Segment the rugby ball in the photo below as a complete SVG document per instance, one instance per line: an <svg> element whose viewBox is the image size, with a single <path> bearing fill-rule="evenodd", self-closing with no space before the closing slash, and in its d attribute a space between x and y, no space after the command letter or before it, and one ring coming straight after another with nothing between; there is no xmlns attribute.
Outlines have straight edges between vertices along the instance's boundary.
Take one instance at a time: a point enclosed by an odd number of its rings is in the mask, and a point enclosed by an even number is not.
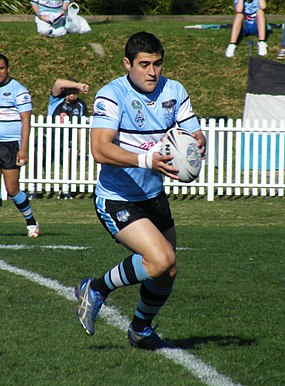
<svg viewBox="0 0 285 386"><path fill-rule="evenodd" d="M173 155L174 158L167 163L179 169L178 173L179 181L184 182L191 182L195 180L198 176L201 169L202 159L199 149L197 146L197 140L184 129L178 127L174 127L167 131L165 135L162 139L162 155Z"/></svg>

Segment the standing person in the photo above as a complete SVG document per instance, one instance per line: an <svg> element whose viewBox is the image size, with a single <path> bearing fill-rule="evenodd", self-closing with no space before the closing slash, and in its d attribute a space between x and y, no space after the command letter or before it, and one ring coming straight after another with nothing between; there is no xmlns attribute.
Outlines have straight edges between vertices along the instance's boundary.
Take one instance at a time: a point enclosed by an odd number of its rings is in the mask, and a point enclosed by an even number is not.
<svg viewBox="0 0 285 386"><path fill-rule="evenodd" d="M161 339L152 326L152 321L170 296L176 274L176 237L174 223L165 193L161 174L177 180L176 168L167 164L174 156L160 154L161 145L160 141L170 127L177 124L187 130L197 139L201 154L204 155L206 142L186 91L180 83L162 76L164 50L160 41L152 34L145 32L138 32L130 37L125 46L125 55L123 62L128 74L113 81L98 91L94 104L94 115L91 133L91 149L95 160L102 164L99 179L96 186L94 201L95 209L99 219L115 240L131 251L131 255L97 279L82 279L75 289L75 294L78 299L77 315L81 324L88 335L94 335L94 325L101 307L110 293L119 288L140 283L140 294L137 309L128 330L128 338L131 346L152 350L167 346L166 342Z"/></svg>
<svg viewBox="0 0 285 386"><path fill-rule="evenodd" d="M236 14L233 24L231 34L230 43L227 48L225 53L226 57L230 58L234 57L239 43L243 36L257 35L259 40L257 43L258 51L258 55L263 56L267 56L266 29L266 19L265 15L266 5L266 0L250 0L246 1L242 0L234 0L234 3Z"/></svg>
<svg viewBox="0 0 285 386"><path fill-rule="evenodd" d="M7 191L15 205L25 218L27 226L28 237L35 238L39 236L39 225L34 218L30 204L25 193L19 189L19 181L20 167L24 165L28 162L28 153L27 153L30 130L30 120L32 108L31 96L28 90L17 81L9 76L10 70L8 58L0 53L0 175L3 174L5 184Z"/></svg>
<svg viewBox="0 0 285 386"><path fill-rule="evenodd" d="M52 37L59 37L65 35L67 31L64 26L65 22L65 15L67 11L70 0L30 0L33 10L35 14L35 20L37 27L38 33Z"/></svg>
<svg viewBox="0 0 285 386"><path fill-rule="evenodd" d="M48 110L48 115L52 115L54 123L56 116L60 116L60 123L64 123L65 117L68 117L71 124L72 118L76 116L80 124L82 116L89 117L88 109L85 101L78 97L79 92L88 93L89 87L86 83L79 83L75 78L70 78L68 79L57 79L54 84L51 92ZM59 193L58 198L70 199L71 197L69 186L65 184L65 187ZM63 156L63 135L60 136L60 161L62 166ZM72 136L70 128L69 131L69 153L68 157L69 161L69 174L70 172L70 151ZM54 148L55 141L53 136L53 147Z"/></svg>
<svg viewBox="0 0 285 386"><path fill-rule="evenodd" d="M280 50L277 56L278 61L279 60L281 60L285 59L285 23L283 23L282 26L282 31L281 42L280 46L281 46Z"/></svg>

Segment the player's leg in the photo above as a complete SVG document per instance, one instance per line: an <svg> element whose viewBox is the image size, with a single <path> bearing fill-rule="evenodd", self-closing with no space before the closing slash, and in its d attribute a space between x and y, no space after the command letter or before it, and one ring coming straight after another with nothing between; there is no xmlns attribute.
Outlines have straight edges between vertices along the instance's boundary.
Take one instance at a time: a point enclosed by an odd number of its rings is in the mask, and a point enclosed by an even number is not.
<svg viewBox="0 0 285 386"><path fill-rule="evenodd" d="M258 46L258 54L261 56L266 56L267 54L266 32L266 19L265 14L263 10L259 9L256 14L256 25L258 37L259 40L257 44Z"/></svg>
<svg viewBox="0 0 285 386"><path fill-rule="evenodd" d="M3 176L7 192L18 209L22 214L25 219L27 224L28 236L34 238L39 235L39 227L36 221L33 216L31 206L26 194L19 189L19 179L20 169L15 163L17 153L19 149L19 145L17 141L2 143L0 149L0 158Z"/></svg>
<svg viewBox="0 0 285 386"><path fill-rule="evenodd" d="M173 245L165 237L162 232L173 227L173 222L165 195L160 195L158 198L152 201L148 208L142 207L129 203L122 203L114 202L98 198L94 200L97 213L100 220L106 228L113 236L118 241L135 253L129 256L122 262L111 269L98 279L94 279L87 281L82 281L76 289L76 295L79 299L78 316L81 324L89 335L94 335L94 325L100 308L107 296L116 289L122 287L137 284L143 282L148 279L157 280L160 287L164 286L170 294L172 286L176 273L176 258ZM154 215L158 218L156 225L146 217ZM165 301L165 293L161 301L161 307ZM162 228L161 232L158 228ZM174 236L171 237L175 240Z"/></svg>
<svg viewBox="0 0 285 386"><path fill-rule="evenodd" d="M244 21L244 16L242 12L238 12L235 17L232 28L231 33L230 42L225 53L226 57L230 58L234 56L240 39L242 28Z"/></svg>
<svg viewBox="0 0 285 386"><path fill-rule="evenodd" d="M39 226L34 217L30 203L27 196L25 192L19 190L19 186L18 182L19 178L19 169L13 169L7 170L3 169L3 174L6 188L9 195L17 208L22 214L25 220L27 225L28 237L35 238L39 236Z"/></svg>
<svg viewBox="0 0 285 386"><path fill-rule="evenodd" d="M50 24L49 23L39 19L40 18L36 17L35 20L37 27L37 29L38 33L49 36L51 34L52 30L52 28Z"/></svg>
<svg viewBox="0 0 285 386"><path fill-rule="evenodd" d="M165 347L171 347L170 343L160 338L156 333L154 328L152 328L152 322L166 302L172 292L173 284L175 277L167 274L151 280L145 280L141 285L140 289L138 305L134 316L128 330L128 338L131 345L135 347L152 350ZM166 238L175 250L176 246L176 235L175 228L173 227L164 233L165 238Z"/></svg>

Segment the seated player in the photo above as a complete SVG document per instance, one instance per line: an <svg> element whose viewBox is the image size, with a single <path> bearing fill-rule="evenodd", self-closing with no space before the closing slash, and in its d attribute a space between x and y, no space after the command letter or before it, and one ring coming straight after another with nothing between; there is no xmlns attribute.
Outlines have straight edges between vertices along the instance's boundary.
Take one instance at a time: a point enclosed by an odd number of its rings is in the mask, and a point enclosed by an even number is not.
<svg viewBox="0 0 285 386"><path fill-rule="evenodd" d="M234 57L239 43L242 39L243 36L250 36L248 35L258 36L258 40L257 44L258 50L258 55L263 56L267 56L266 29L266 17L265 19L266 1L264 0L250 0L246 1L242 0L234 0L234 4L236 12L236 14L232 28L231 35L230 43L227 48L225 53L226 57L230 58Z"/></svg>

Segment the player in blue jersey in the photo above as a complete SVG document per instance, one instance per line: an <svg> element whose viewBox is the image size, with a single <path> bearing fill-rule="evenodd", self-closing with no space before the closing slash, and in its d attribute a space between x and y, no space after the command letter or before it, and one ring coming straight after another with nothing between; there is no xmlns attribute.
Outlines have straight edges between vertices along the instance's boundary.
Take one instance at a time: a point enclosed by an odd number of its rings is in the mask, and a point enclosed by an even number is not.
<svg viewBox="0 0 285 386"><path fill-rule="evenodd" d="M48 115L52 115L54 122L57 116L60 116L60 122L63 123L67 116L70 122L72 122L73 117L77 117L77 122L81 123L82 116L89 117L88 109L85 101L78 97L79 92L88 93L89 87L86 83L79 83L75 78L70 78L68 79L57 79L54 84L52 90L50 97L48 109ZM72 198L69 185L65 183L59 193L58 198L68 199ZM60 163L63 164L63 133L61 133L60 142ZM70 151L72 135L70 128L69 131L69 153L68 157L69 165L69 175L70 173ZM53 134L52 153L53 154L55 145L54 136Z"/></svg>
<svg viewBox="0 0 285 386"><path fill-rule="evenodd" d="M234 5L236 13L232 28L231 34L230 43L227 48L225 53L226 57L230 58L234 57L239 43L243 36L253 35L257 35L259 39L257 43L258 49L258 55L263 56L267 56L266 29L266 19L265 15L266 5L266 0L250 0L246 1L242 0L234 0Z"/></svg>
<svg viewBox="0 0 285 386"><path fill-rule="evenodd" d="M30 0L33 10L35 14L35 20L37 27L38 32L44 35L51 37L59 37L65 35L67 31L64 26L65 24L65 14L68 8L70 0Z"/></svg>
<svg viewBox="0 0 285 386"><path fill-rule="evenodd" d="M102 166L94 197L95 209L99 219L114 239L130 250L131 255L97 279L82 279L75 289L75 294L78 299L77 315L88 336L94 334L94 325L101 307L110 293L116 289L140 283L140 293L137 309L128 330L128 338L131 346L152 350L168 346L167 342L161 339L152 325L152 321L171 294L176 274L176 239L175 228L168 202L164 191L162 175L177 179L176 169L166 163L174 157L160 154L160 141L168 129L174 125L179 125L188 131L197 139L201 154L205 153L206 141L192 108L188 94L180 83L162 76L164 50L160 41L153 35L146 32L139 32L130 37L125 47L124 66L128 74L113 81L97 92L94 104L94 115L91 133L91 149L95 160Z"/></svg>
<svg viewBox="0 0 285 386"><path fill-rule="evenodd" d="M27 153L30 130L30 118L32 109L31 96L27 89L17 81L9 76L10 70L8 58L0 53L0 175L3 174L5 184L7 191L15 205L25 218L27 225L28 236L32 238L39 236L39 226L34 217L32 211L29 201L25 193L19 189L19 179L20 167L24 165L28 162L28 153Z"/></svg>

